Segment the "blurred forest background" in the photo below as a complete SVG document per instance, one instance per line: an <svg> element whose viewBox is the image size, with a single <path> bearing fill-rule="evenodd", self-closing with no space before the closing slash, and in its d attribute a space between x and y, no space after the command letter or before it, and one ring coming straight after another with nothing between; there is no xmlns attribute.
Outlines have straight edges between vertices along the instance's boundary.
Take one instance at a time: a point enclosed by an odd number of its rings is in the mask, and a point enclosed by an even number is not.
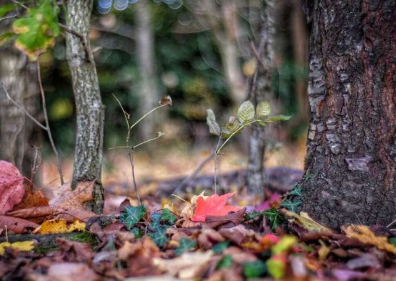
<svg viewBox="0 0 396 281"><path fill-rule="evenodd" d="M166 133L163 138L144 147L136 154L138 180L154 176L169 178L187 173L216 146L216 139L210 137L206 122L206 109L212 108L222 123L226 122L225 118L237 110L240 103L249 98L249 89L257 61L250 42L258 42L259 35L261 0L212 0L206 1L184 0L155 0L151 1L125 0L96 0L94 6L90 35L91 43L98 73L103 102L106 107L104 181L127 179L130 172L127 157L120 151L108 149L124 143L126 132L124 116L113 94L119 99L126 111L131 114L131 120L135 120L158 104L158 99L169 94L173 100L173 106L169 109L157 111L132 132L132 142L156 136L157 130ZM270 166L286 166L302 169L309 112L306 92L308 29L302 7L297 0L275 0L276 10L276 66L273 70L272 88L273 96L270 102L276 113L292 115L292 120L274 125L266 137L268 141L266 163ZM62 157L67 160L66 175L71 174L75 134L75 114L71 80L66 58L65 37L59 37L56 45L40 57L43 84L46 95L51 128ZM220 172L240 168L246 168L247 132L243 132L225 152L225 159L221 161ZM44 184L57 177L54 162L49 160L43 163ZM43 156L48 158L52 154L43 133ZM206 171L213 171L213 167L208 167Z"/></svg>

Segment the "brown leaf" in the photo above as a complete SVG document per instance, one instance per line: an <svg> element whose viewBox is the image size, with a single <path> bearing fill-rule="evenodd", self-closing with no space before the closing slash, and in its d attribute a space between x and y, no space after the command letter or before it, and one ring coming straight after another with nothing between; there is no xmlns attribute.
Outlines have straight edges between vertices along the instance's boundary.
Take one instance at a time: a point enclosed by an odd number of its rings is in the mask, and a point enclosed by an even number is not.
<svg viewBox="0 0 396 281"><path fill-rule="evenodd" d="M8 231L12 231L17 234L21 234L24 233L29 230L33 230L39 226L38 224L22 219L8 216L0 215L0 228L5 228L6 226Z"/></svg>
<svg viewBox="0 0 396 281"><path fill-rule="evenodd" d="M64 263L58 263L52 264L48 269L47 276L36 274L32 275L30 279L36 281L96 281L103 280L96 273L85 264L81 263L72 263L66 262Z"/></svg>
<svg viewBox="0 0 396 281"><path fill-rule="evenodd" d="M71 190L70 184L65 184L62 188L62 193L59 197L55 198L50 201L50 206L65 209L84 209L83 203L90 201L93 197L92 198L93 188L96 180L91 180L93 181L78 182L77 187L73 190Z"/></svg>
<svg viewBox="0 0 396 281"><path fill-rule="evenodd" d="M214 244L216 244L225 240L223 236L221 235L215 230L208 228L204 229L203 228L197 239L198 245L199 247L203 249L208 250L212 248Z"/></svg>
<svg viewBox="0 0 396 281"><path fill-rule="evenodd" d="M81 243L62 238L56 238L56 242L58 245L61 251L66 253L69 261L83 262L90 263L94 256L91 245L88 243Z"/></svg>
<svg viewBox="0 0 396 281"><path fill-rule="evenodd" d="M252 230L246 229L243 224L242 226L241 224L231 228L224 228L219 230L219 232L222 236L231 241L239 245L243 242L250 239L255 236L256 233Z"/></svg>
<svg viewBox="0 0 396 281"><path fill-rule="evenodd" d="M214 228L218 227L218 226L226 224L231 222L235 225L237 225L243 222L244 221L244 217L246 210L247 209L243 208L234 213L230 213L224 216L206 216L206 220L205 221L208 225L209 227Z"/></svg>
<svg viewBox="0 0 396 281"><path fill-rule="evenodd" d="M169 95L164 97L160 100L159 104L161 105L165 105L172 106L172 100L170 96Z"/></svg>
<svg viewBox="0 0 396 281"><path fill-rule="evenodd" d="M33 207L44 206L48 206L48 200L40 190L37 190L33 191L30 183L24 184L25 188L25 194L21 202L12 209L13 211L16 210L29 208Z"/></svg>
<svg viewBox="0 0 396 281"><path fill-rule="evenodd" d="M25 189L23 185L24 178L23 177L16 166L6 161L0 160L0 215L2 215L13 208L16 205L21 202L25 193Z"/></svg>

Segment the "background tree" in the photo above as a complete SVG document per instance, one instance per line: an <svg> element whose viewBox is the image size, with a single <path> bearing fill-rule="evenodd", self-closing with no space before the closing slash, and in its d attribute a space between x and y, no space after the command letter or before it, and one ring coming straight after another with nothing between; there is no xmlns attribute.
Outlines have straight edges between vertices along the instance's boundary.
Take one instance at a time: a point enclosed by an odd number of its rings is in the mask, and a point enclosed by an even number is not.
<svg viewBox="0 0 396 281"><path fill-rule="evenodd" d="M274 2L271 0L267 0L263 2L261 21L261 35L259 43L257 47L254 47L257 57L257 69L252 82L252 89L253 103L256 107L261 101L265 101L273 100L273 96L271 92L272 86L272 73L275 65L274 61L275 57L274 44L275 35L274 10ZM249 139L248 175L248 187L251 192L262 195L264 186L263 167L265 147L265 127L263 127L258 124L253 124Z"/></svg>
<svg viewBox="0 0 396 281"><path fill-rule="evenodd" d="M140 101L141 105L140 110L141 116L149 111L150 111L160 98L160 96L157 84L158 84L155 66L155 55L154 51L155 44L151 21L150 2L149 0L140 0L135 4L136 20L136 58L139 70L139 77ZM141 127L142 138L147 139L152 138L155 134L154 127L155 123L154 116L150 114L145 121L145 125Z"/></svg>
<svg viewBox="0 0 396 281"><path fill-rule="evenodd" d="M6 96L1 86L0 91L0 159L6 160L15 164L21 170L24 175L30 177L33 166L34 158L38 159L39 153L36 157L36 150L33 146L40 147L40 129L36 127L30 119L25 117L25 112L21 109L15 106ZM37 117L39 106L39 91L37 81L37 71L35 63L28 61L27 56L14 48L10 42L0 46L0 81L8 91L12 99L22 106L33 116ZM8 15L9 19L2 19L0 22L0 34L8 31L15 15L19 11L14 11ZM5 7L10 1L0 0L0 6Z"/></svg>
<svg viewBox="0 0 396 281"><path fill-rule="evenodd" d="M303 202L302 209L308 212L313 218L334 228L346 223L373 224L386 225L396 218L396 94L396 62L394 56L396 52L396 26L394 22L396 15L396 3L392 1L365 1L355 0L338 2L334 1L317 0L308 2L308 18L312 25L310 40L310 55L308 89L308 94L311 112L305 168L305 180L303 184Z"/></svg>
<svg viewBox="0 0 396 281"><path fill-rule="evenodd" d="M67 10L66 17L68 29L77 32L79 36L70 32L66 33L67 51L67 58L71 73L77 114L76 118L77 122L75 150L75 158L72 185L74 189L79 181L95 180L93 196L93 201L88 203L88 208L97 213L102 211L104 201L103 190L101 180L101 175L103 151L104 109L101 97L96 69L91 50L88 35L90 27L90 21L93 4L93 0L70 0L67 4Z"/></svg>

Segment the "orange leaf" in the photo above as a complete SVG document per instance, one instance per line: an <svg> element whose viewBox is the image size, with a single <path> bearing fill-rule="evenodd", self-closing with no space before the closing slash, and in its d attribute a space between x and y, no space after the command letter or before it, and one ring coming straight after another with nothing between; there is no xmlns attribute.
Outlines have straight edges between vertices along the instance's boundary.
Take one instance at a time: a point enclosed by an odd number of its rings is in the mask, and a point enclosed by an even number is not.
<svg viewBox="0 0 396 281"><path fill-rule="evenodd" d="M216 194L209 197L205 199L203 197L199 197L197 201L197 205L193 216L191 221L200 222L204 222L207 216L224 216L231 212L235 212L241 209L240 207L226 205L228 199L232 197L235 192L231 193L228 193L220 196Z"/></svg>

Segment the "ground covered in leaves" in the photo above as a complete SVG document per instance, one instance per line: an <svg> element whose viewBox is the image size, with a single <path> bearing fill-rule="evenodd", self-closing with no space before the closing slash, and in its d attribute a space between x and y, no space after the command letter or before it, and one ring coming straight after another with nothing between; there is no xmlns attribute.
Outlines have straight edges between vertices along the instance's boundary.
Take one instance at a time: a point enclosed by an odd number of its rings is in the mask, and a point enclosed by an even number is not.
<svg viewBox="0 0 396 281"><path fill-rule="evenodd" d="M107 215L98 216L84 209L84 202L90 200L93 182L82 182L73 192L68 185L63 186L58 196L50 201L30 184L12 164L0 160L0 272L1 280L65 280L82 281L101 280L242 280L258 278L268 280L274 279L291 280L395 280L396 272L396 233L384 226L345 225L338 231L331 230L311 219L308 214L296 212L301 196L301 187L297 184L286 195L273 191L266 194L267 201L257 202L258 198L249 196L243 186L230 190L219 188L218 195L208 191L200 194L192 192L182 197L164 197L152 190L145 192L140 205L137 200L124 197L116 200L109 198L112 203L107 206Z"/></svg>

